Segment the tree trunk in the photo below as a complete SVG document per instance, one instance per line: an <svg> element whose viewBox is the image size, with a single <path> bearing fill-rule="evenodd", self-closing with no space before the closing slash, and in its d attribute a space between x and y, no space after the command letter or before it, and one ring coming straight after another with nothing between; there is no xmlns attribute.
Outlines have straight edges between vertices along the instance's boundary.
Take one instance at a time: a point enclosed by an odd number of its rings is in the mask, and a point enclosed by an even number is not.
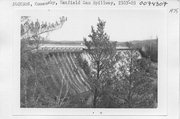
<svg viewBox="0 0 180 119"><path fill-rule="evenodd" d="M94 95L93 103L93 107L96 107L97 99L97 88L95 88Z"/></svg>
<svg viewBox="0 0 180 119"><path fill-rule="evenodd" d="M97 78L95 82L95 87L94 94L93 107L96 107L97 100L98 92L97 87L99 86L97 84L99 80L99 74L100 70L99 65L99 61L97 61Z"/></svg>
<svg viewBox="0 0 180 119"><path fill-rule="evenodd" d="M131 96L131 92L129 92L128 97L128 108L132 108Z"/></svg>
<svg viewBox="0 0 180 119"><path fill-rule="evenodd" d="M131 93L132 89L132 81L131 77L132 73L132 57L133 59L132 55L133 51L131 50L130 63L130 71L129 84L130 87L129 88L128 98L127 96L128 100L128 108L131 108L132 106L132 102L131 99L132 101L131 95L132 91Z"/></svg>

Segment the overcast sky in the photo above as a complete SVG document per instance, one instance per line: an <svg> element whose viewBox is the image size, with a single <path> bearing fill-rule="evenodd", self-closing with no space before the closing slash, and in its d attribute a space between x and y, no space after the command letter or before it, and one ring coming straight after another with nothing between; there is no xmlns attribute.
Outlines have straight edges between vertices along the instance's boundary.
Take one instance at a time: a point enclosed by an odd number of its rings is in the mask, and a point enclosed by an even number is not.
<svg viewBox="0 0 180 119"><path fill-rule="evenodd" d="M69 10L55 10L47 12L48 11L32 11L33 14L32 17L34 19L38 18L40 21L44 21L53 22L59 18L61 16L66 16L67 20L62 28L58 30L54 31L49 34L49 39L55 41L62 41L66 40L70 41L74 41L78 40L79 41L83 40L83 36L87 38L89 36L87 35L91 33L91 28L92 24L96 29L96 26L98 22L98 17L101 19L106 21L106 25L105 27L106 33L110 36L110 40L117 41L121 41L142 40L154 38L156 37L156 35L161 39L165 38L166 26L166 22L165 20L166 16L164 11L162 10L158 10L146 9L142 10L138 9L116 9L112 10L108 9L104 10L96 10L98 9L91 10L83 9L79 10L75 9L71 10L67 9Z"/></svg>

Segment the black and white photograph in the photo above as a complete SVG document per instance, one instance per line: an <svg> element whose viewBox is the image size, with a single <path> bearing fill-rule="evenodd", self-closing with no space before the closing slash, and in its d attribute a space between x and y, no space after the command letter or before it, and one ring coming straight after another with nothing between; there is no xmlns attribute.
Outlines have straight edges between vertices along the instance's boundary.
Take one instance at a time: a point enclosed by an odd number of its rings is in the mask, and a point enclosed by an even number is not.
<svg viewBox="0 0 180 119"><path fill-rule="evenodd" d="M12 0L0 0L0 92L0 119L69 119L74 118L82 119L86 118L99 119L109 118L118 119L179 119L180 103L179 57L179 0L81 0Z"/></svg>
<svg viewBox="0 0 180 119"><path fill-rule="evenodd" d="M164 20L164 13L160 10L74 10L62 10L43 14L33 13L36 15L28 16L21 16L20 21L20 41L21 45L20 48L20 107L23 108L158 108L158 44L159 38L163 38L164 33L164 29L162 20Z"/></svg>

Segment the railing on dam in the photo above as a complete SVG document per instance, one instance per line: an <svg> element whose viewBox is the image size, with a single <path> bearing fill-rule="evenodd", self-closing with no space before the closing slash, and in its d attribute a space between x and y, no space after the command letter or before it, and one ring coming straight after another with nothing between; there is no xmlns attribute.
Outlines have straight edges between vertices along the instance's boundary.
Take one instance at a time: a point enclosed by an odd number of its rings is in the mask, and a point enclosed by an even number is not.
<svg viewBox="0 0 180 119"><path fill-rule="evenodd" d="M79 44L73 44L75 45L71 44L67 44L67 43L65 44L46 44L40 45L40 47L38 49L39 52L82 52L87 49L85 45L81 43ZM119 50L137 50L135 49L123 46L117 46L116 49Z"/></svg>

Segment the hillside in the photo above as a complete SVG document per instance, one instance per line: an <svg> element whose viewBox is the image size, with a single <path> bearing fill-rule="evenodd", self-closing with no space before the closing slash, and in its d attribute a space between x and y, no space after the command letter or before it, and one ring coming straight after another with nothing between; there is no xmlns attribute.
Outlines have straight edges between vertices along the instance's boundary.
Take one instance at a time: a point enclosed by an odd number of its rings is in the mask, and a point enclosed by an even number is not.
<svg viewBox="0 0 180 119"><path fill-rule="evenodd" d="M124 43L127 44L131 47L137 49L138 49L142 56L143 57L152 59L150 60L157 63L158 61L158 39L153 39L151 40L135 41L128 42Z"/></svg>

